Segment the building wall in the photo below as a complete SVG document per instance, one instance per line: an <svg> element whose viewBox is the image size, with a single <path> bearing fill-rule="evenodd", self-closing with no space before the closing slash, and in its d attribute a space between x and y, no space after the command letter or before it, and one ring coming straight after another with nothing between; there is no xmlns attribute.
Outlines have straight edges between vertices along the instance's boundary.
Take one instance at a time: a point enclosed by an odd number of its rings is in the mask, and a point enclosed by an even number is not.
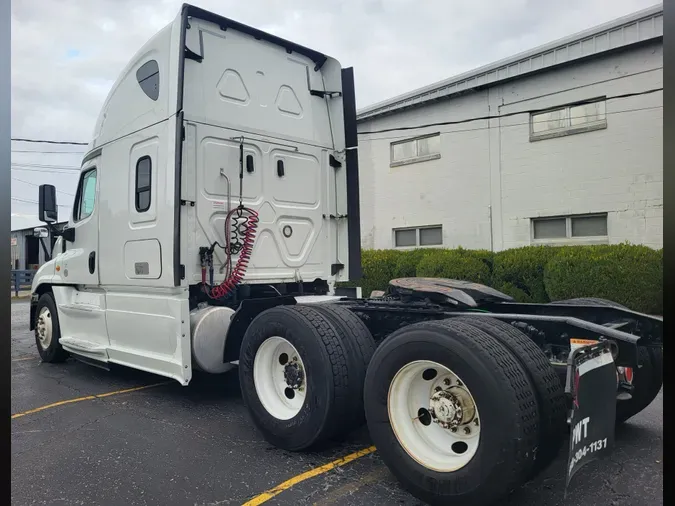
<svg viewBox="0 0 675 506"><path fill-rule="evenodd" d="M29 229L13 230L10 235L12 243L10 248L11 254L10 265L11 269L15 269L18 261L18 270L29 270L26 254L26 247L27 237L32 237L34 234L34 228ZM39 263L36 265L41 265L46 262L44 251L38 239L33 244L33 248L37 247ZM65 223L57 223L55 226L59 231L64 227ZM44 238L45 244L50 248L49 238Z"/></svg>
<svg viewBox="0 0 675 506"><path fill-rule="evenodd" d="M364 248L392 248L393 228L443 224L443 239L446 246L463 246L469 248L489 248L489 214L490 154L488 149L489 139L486 121L452 127L442 127L440 159L390 168L390 142L422 134L439 132L439 128L416 130L414 134L406 132L390 132L359 137L359 167L361 186L362 237ZM400 126L454 120L487 115L487 91L480 91L454 100L410 110L359 125L359 131L378 130Z"/></svg>
<svg viewBox="0 0 675 506"><path fill-rule="evenodd" d="M361 122L359 132L500 114L501 118L419 130L361 135L359 153L361 181L362 239L364 248L391 248L394 244L392 230L398 227L443 224L443 246L502 250L536 243L532 231L532 218L607 213L607 237L544 242L563 243L617 243L627 241L661 248L663 231L662 92L605 101L607 128L567 136L530 141L530 113L514 114L523 111L552 108L580 101L662 88L662 42L654 41L582 62L522 78L444 101ZM390 168L390 142L440 130L440 159Z"/></svg>

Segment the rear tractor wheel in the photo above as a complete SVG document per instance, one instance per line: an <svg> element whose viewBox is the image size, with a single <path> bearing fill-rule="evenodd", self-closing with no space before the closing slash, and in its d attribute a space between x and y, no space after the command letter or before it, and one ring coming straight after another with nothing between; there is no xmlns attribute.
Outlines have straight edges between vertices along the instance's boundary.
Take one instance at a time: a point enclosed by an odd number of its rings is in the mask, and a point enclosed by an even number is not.
<svg viewBox="0 0 675 506"><path fill-rule="evenodd" d="M356 420L354 411L363 410L362 392L366 366L351 342L346 342L342 328L334 324L331 318L312 306L292 306L280 306L264 311L254 319L245 333L240 351L239 372L242 395L254 422L268 442L280 448L292 451L306 450L330 439L339 437L353 428L353 423L344 424L344 419Z"/></svg>
<svg viewBox="0 0 675 506"><path fill-rule="evenodd" d="M367 372L365 387L365 407L369 432L384 462L405 488L417 498L432 504L477 506L491 504L521 484L531 472L538 438L538 404L527 374L505 347L486 333L472 326L450 320L412 324L392 334L376 350Z"/></svg>

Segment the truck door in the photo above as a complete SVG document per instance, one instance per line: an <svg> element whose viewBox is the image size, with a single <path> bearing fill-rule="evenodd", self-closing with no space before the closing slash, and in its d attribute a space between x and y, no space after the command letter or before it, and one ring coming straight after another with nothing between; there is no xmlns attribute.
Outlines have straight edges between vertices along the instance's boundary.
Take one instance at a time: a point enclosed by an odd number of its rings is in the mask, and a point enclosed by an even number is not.
<svg viewBox="0 0 675 506"><path fill-rule="evenodd" d="M98 225L97 200L98 172L96 166L90 166L83 170L80 177L71 219L68 227L74 230L74 242L67 242L67 251L62 257L62 275L68 283L86 286L99 284L99 274L97 266L98 240Z"/></svg>
<svg viewBox="0 0 675 506"><path fill-rule="evenodd" d="M99 360L107 360L107 352L108 338L105 321L105 296L99 285L99 197L100 174L95 159L88 162L82 170L76 193L72 214L68 226L74 232L72 241L66 241L66 252L57 255L55 268L66 286L54 286L53 290L58 307L62 346L69 351Z"/></svg>

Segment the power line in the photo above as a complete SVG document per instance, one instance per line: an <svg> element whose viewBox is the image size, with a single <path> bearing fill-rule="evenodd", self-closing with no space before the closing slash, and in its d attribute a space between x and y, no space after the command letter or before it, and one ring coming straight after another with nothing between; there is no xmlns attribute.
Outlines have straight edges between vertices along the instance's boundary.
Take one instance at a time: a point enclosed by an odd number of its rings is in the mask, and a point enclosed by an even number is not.
<svg viewBox="0 0 675 506"><path fill-rule="evenodd" d="M78 154L80 155L85 153L85 151L55 151L33 150L11 150L12 153L24 153L47 154Z"/></svg>
<svg viewBox="0 0 675 506"><path fill-rule="evenodd" d="M11 201L12 200L24 203L35 204L39 204L39 202L15 197L11 197ZM58 207L71 208L73 207L69 205L60 205L59 203Z"/></svg>
<svg viewBox="0 0 675 506"><path fill-rule="evenodd" d="M438 126L445 126L461 124L477 121L484 121L494 119L499 119L524 114L535 114L552 110L552 108L541 108L539 109L534 109L518 111L503 114L482 116L483 117L470 118L459 120L430 123L421 125L411 126L405 126L366 132L356 132L360 135L368 135L398 131L423 129ZM45 140L41 139L13 138L10 140L18 142L38 143L68 145L82 145L86 146L90 143L82 142ZM629 93L606 97L604 101L623 99L655 93L663 90L663 87L637 92ZM593 103L594 101L580 102L573 105L581 105Z"/></svg>
<svg viewBox="0 0 675 506"><path fill-rule="evenodd" d="M78 175L78 171L71 170L55 169L47 169L29 168L25 168L12 166L11 169L13 171L20 171L31 172L46 173L68 175Z"/></svg>
<svg viewBox="0 0 675 506"><path fill-rule="evenodd" d="M85 142L63 141L59 141L39 139L19 138L11 138L11 141L31 143L57 144L60 145L81 145L86 146L90 143Z"/></svg>
<svg viewBox="0 0 675 506"><path fill-rule="evenodd" d="M467 132L495 129L499 128L500 129L523 126L528 126L531 124L536 124L547 123L549 120L540 120L538 121L530 121L506 124L507 125L502 124L497 127L482 126L478 127L462 129L443 130L436 132L442 134L447 134ZM605 115L613 115L634 112L645 111L649 110L662 109L664 106L658 106L630 109L620 111L606 112ZM365 141L386 140L406 139L410 138L410 134L404 135L367 138L361 140ZM586 117L592 117L596 115L576 115L571 117L571 119L578 119ZM359 132L360 134L365 135L371 132Z"/></svg>
<svg viewBox="0 0 675 506"><path fill-rule="evenodd" d="M363 135L392 132L393 131L414 130L439 126L446 126L460 124L477 121L483 121L493 119L499 119L524 114L534 114L551 111L553 108L545 108L525 110L495 115L489 115L480 117L451 121L446 121L413 126L406 126L390 128L367 132L357 132L358 134ZM662 87L639 92L623 94L604 98L605 101L628 98L655 93L663 90ZM595 101L575 103L574 105L582 105L592 103Z"/></svg>
<svg viewBox="0 0 675 506"><path fill-rule="evenodd" d="M25 167L42 168L59 169L70 170L74 170L79 171L81 167L69 165L44 164L26 163L20 162L16 162L11 165L16 166Z"/></svg>
<svg viewBox="0 0 675 506"><path fill-rule="evenodd" d="M38 184L23 180L18 178L13 177L10 179L27 184L32 186L39 187L40 185ZM58 190L55 190L60 193L74 197L76 195L56 189Z"/></svg>

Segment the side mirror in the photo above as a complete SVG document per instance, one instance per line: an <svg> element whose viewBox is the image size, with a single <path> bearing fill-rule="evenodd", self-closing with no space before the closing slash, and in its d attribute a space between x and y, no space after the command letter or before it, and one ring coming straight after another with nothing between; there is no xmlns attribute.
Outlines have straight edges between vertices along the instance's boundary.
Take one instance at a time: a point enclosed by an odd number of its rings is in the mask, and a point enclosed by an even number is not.
<svg viewBox="0 0 675 506"><path fill-rule="evenodd" d="M45 223L54 223L58 220L58 216L56 196L56 188L52 185L45 184L39 186L39 212L38 216L40 220Z"/></svg>
<svg viewBox="0 0 675 506"><path fill-rule="evenodd" d="M73 242L74 242L75 238L75 228L69 228L67 227L63 229L63 230L60 234L64 241Z"/></svg>

